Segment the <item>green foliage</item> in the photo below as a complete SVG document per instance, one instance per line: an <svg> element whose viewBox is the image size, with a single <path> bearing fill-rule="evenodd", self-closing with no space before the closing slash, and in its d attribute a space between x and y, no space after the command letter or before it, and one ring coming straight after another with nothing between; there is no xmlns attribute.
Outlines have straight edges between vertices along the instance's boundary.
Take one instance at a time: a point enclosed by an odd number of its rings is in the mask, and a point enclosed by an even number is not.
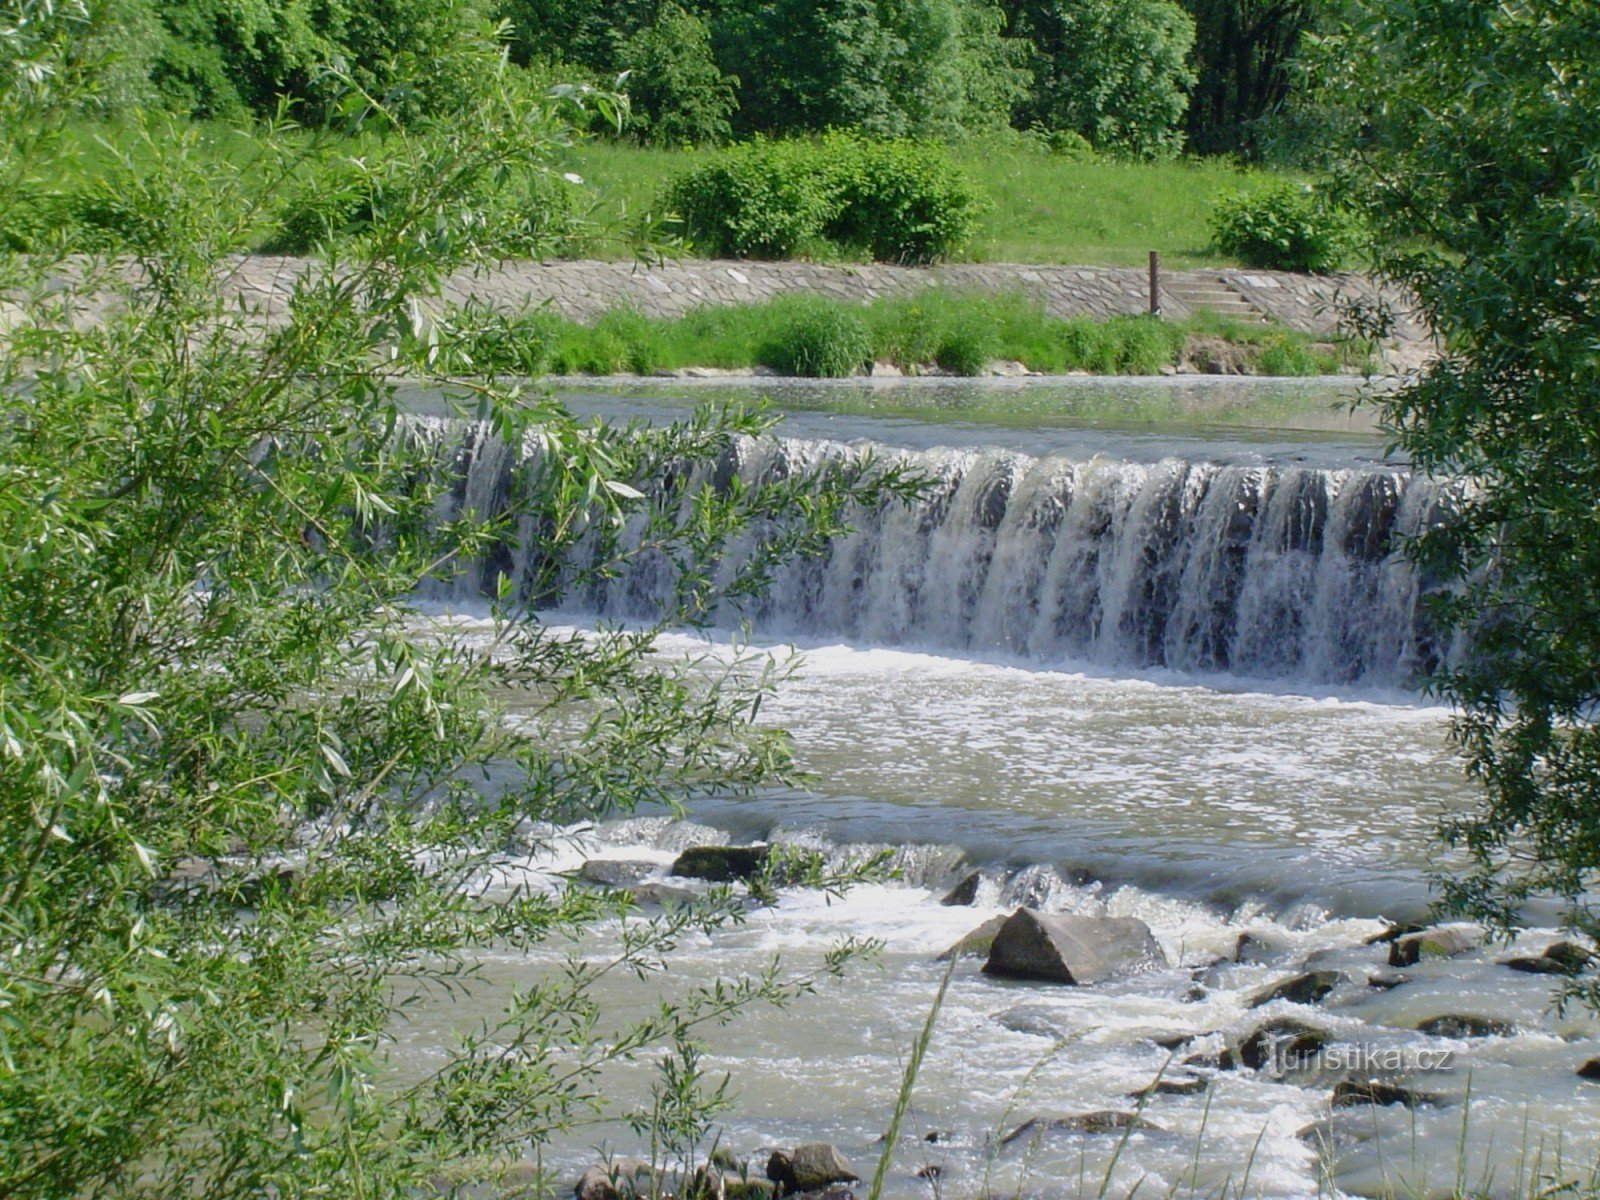
<svg viewBox="0 0 1600 1200"><path fill-rule="evenodd" d="M1600 38L1600 6L1554 0L1362 0L1349 33L1319 46L1320 101L1341 123L1336 127L1349 151L1339 178L1372 224L1376 266L1410 290L1444 345L1443 357L1379 403L1401 449L1425 471L1472 481L1460 489L1460 512L1430 528L1414 550L1426 568L1458 589L1441 613L1470 641L1470 652L1443 670L1435 684L1456 706L1455 734L1471 773L1484 787L1483 803L1443 828L1472 866L1440 880L1446 902L1509 929L1529 898L1549 895L1565 899L1580 930L1600 932L1594 897L1600 870L1600 729L1593 723L1600 696L1600 448L1600 182L1594 153L1600 120L1600 78L1593 69ZM1583 999L1600 1006L1600 991L1589 981Z"/></svg>
<svg viewBox="0 0 1600 1200"><path fill-rule="evenodd" d="M700 252L714 256L780 259L796 255L820 238L825 224L838 208L832 179L816 171L818 156L815 147L799 141L754 141L733 146L703 164L669 181L663 203L678 216L686 236Z"/></svg>
<svg viewBox="0 0 1600 1200"><path fill-rule="evenodd" d="M965 244L974 230L980 206L973 187L944 148L934 144L905 141L876 142L837 132L824 139L813 168L829 180L836 210L822 231L829 239L847 247L861 249L877 261L925 264L949 257Z"/></svg>
<svg viewBox="0 0 1600 1200"><path fill-rule="evenodd" d="M1193 58L1197 74L1187 120L1189 149L1201 153L1259 153L1291 96L1295 81L1294 65L1304 36L1335 16L1339 5L1309 0L1181 0L1197 27Z"/></svg>
<svg viewBox="0 0 1600 1200"><path fill-rule="evenodd" d="M774 302L771 312L776 324L771 339L758 350L759 363L789 375L825 378L850 376L869 369L873 361L874 349L872 336L866 319L857 308L813 296L799 296Z"/></svg>
<svg viewBox="0 0 1600 1200"><path fill-rule="evenodd" d="M972 187L942 147L905 141L875 142L851 134L833 133L818 143L795 141L742 143L672 180L663 200L676 213L686 236L700 252L716 256L783 258L818 249L824 240L887 261L924 263L948 256L961 246L975 226L979 203Z"/></svg>
<svg viewBox="0 0 1600 1200"><path fill-rule="evenodd" d="M1217 200L1211 219L1214 243L1219 251L1253 268L1320 273L1335 271L1348 262L1358 242L1357 224L1348 210L1329 199L1325 190L1284 182L1251 192L1225 194Z"/></svg>
<svg viewBox="0 0 1600 1200"><path fill-rule="evenodd" d="M641 29L623 43L618 54L618 66L631 74L626 82L631 102L631 127L648 143L667 145L718 145L732 135L729 120L737 107L738 79L724 76L713 59L708 28L701 18L670 3L664 7L653 24Z"/></svg>
<svg viewBox="0 0 1600 1200"><path fill-rule="evenodd" d="M1168 157L1180 148L1189 89L1195 79L1187 59L1195 37L1194 20L1173 0L1009 0L1007 7L1011 33L1028 38L1034 46L1034 79L1031 95L1023 107L1024 118L1048 129L1066 129L1079 133L1098 150L1140 158Z"/></svg>
<svg viewBox="0 0 1600 1200"><path fill-rule="evenodd" d="M681 1109L697 1088L697 1034L753 1003L783 1003L814 984L776 969L689 989L633 1019L602 1012L589 991L608 972L659 973L676 945L739 919L744 902L729 893L644 921L624 897L581 891L483 893L497 855L554 822L783 782L792 776L781 738L751 724L773 674L739 662L723 678L693 676L653 654L654 631L555 636L533 610L626 554L615 532L625 516L644 522L678 584L662 622L698 621L718 603L755 596L789 555L819 551L852 509L911 493L913 482L854 456L751 489L698 489L681 465L724 454L764 423L751 413L703 411L674 426L632 430L580 424L558 404L476 373L452 389L481 438L544 448L499 504L440 520L460 480L460 463L396 399L400 383L438 388L444 348L473 336L423 319L447 273L489 260L483 225L459 219L490 181L517 164L546 164L568 132L559 102L527 97L491 56L474 75L481 89L435 137L400 139L384 167L391 197L331 269L307 268L270 326L230 289L232 256L254 236L257 208L247 182L285 177L284 140L263 138L253 159L219 164L192 138L156 139L106 179L117 257L0 254L7 318L0 330L0 571L0 920L8 931L0 995L0 1189L20 1195L174 1200L316 1195L417 1196L444 1186L483 1195L551 1136L604 1104L598 1073L611 1061L667 1053L661 1103L672 1139L694 1136ZM401 1078L389 1057L421 998L478 989L481 950L521 951L628 917L617 955L558 964L445 1051L424 1078ZM35 178L43 115L80 99L57 85L50 34L68 7L38 3L23 31L0 11L1 195ZM418 587L460 570L482 580L492 632L486 642L417 612ZM529 538L531 577L513 580L494 568L519 520ZM560 569L583 536L595 554L575 579ZM748 571L722 561L729 541L754 542ZM843 946L818 971L835 973L856 951Z"/></svg>

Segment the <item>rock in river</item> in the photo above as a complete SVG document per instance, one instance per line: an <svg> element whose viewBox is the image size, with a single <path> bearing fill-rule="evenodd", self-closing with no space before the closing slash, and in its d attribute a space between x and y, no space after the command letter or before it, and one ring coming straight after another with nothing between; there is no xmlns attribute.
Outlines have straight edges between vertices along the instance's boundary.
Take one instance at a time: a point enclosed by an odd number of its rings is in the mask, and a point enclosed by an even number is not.
<svg viewBox="0 0 1600 1200"><path fill-rule="evenodd" d="M1451 958L1477 948L1482 942L1482 933L1471 926L1452 925L1436 927L1399 937L1391 943L1388 962L1391 967L1411 966L1425 960Z"/></svg>
<svg viewBox="0 0 1600 1200"><path fill-rule="evenodd" d="M822 1143L800 1145L791 1151L774 1151L767 1161L767 1176L786 1194L817 1191L836 1183L854 1182L860 1179L834 1145Z"/></svg>
<svg viewBox="0 0 1600 1200"><path fill-rule="evenodd" d="M996 976L1078 985L1095 983L1112 977L1167 965L1165 956L1146 923L1134 918L1107 918L1065 915L1047 915L1024 907L1005 920L996 935L983 971Z"/></svg>
<svg viewBox="0 0 1600 1200"><path fill-rule="evenodd" d="M1249 1003L1249 1007L1258 1008L1277 1000L1285 1000L1291 1003L1308 1005L1318 1003L1337 986L1342 977L1338 971L1319 970L1304 973L1257 993Z"/></svg>
<svg viewBox="0 0 1600 1200"><path fill-rule="evenodd" d="M701 879L713 882L732 882L749 880L764 868L770 855L770 846L696 846L684 850L673 864L671 874L675 876Z"/></svg>

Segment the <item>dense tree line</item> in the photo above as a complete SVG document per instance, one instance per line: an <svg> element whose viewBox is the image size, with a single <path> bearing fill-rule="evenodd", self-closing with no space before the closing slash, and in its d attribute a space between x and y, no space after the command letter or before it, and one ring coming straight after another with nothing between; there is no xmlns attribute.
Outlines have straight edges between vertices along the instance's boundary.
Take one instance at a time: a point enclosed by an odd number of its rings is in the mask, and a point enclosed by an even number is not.
<svg viewBox="0 0 1600 1200"><path fill-rule="evenodd" d="M846 126L872 135L947 138L1013 128L1080 137L1098 150L1149 158L1189 146L1204 151L1251 151L1261 143L1263 123L1285 107L1300 39L1326 5L1290 0L99 0L92 40L117 51L116 79L95 93L108 105L158 103L205 118L273 113L286 97L299 120L326 121L353 83L405 118L447 111L471 88L470 69L485 45L503 41L513 62L541 81L559 72L609 84L625 71L634 109L629 136L665 145L717 143L737 136L796 134Z"/></svg>

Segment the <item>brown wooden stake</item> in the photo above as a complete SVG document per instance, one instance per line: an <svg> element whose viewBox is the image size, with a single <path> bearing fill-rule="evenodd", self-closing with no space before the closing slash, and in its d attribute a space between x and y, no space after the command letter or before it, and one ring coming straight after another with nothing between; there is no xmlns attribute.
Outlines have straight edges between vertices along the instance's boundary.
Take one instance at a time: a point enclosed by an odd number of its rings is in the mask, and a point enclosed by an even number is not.
<svg viewBox="0 0 1600 1200"><path fill-rule="evenodd" d="M1158 251L1151 250L1149 254L1149 311L1152 316L1161 316L1162 310L1160 299L1160 255Z"/></svg>

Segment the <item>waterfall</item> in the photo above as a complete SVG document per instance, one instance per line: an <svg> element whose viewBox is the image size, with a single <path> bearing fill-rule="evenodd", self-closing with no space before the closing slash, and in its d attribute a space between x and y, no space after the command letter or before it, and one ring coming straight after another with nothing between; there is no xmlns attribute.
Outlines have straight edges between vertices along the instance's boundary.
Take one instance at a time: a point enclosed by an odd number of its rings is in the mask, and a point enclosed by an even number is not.
<svg viewBox="0 0 1600 1200"><path fill-rule="evenodd" d="M1238 466L1170 459L1149 463L1040 457L995 450L936 450L887 454L919 469L933 482L923 500L855 514L853 532L834 540L823 555L786 565L766 599L741 615L765 635L822 637L1016 657L1037 664L1141 670L1152 668L1337 685L1403 686L1449 657L1420 605L1426 584L1400 550L1403 540L1450 513L1455 489L1394 467ZM511 491L506 480L537 448L516 456L477 427L440 426L435 436L453 439L455 482L448 506L484 514L503 511ZM642 553L614 577L562 597L564 608L616 618L651 619L667 596L673 577L663 562ZM751 484L799 470L847 448L824 441L766 438L742 441L719 461L698 465L694 482L718 487L735 476ZM537 530L526 517L519 522L519 544L441 589L457 601L489 589L502 572L525 582L543 562ZM621 534L624 546L636 544L644 518L633 517Z"/></svg>

